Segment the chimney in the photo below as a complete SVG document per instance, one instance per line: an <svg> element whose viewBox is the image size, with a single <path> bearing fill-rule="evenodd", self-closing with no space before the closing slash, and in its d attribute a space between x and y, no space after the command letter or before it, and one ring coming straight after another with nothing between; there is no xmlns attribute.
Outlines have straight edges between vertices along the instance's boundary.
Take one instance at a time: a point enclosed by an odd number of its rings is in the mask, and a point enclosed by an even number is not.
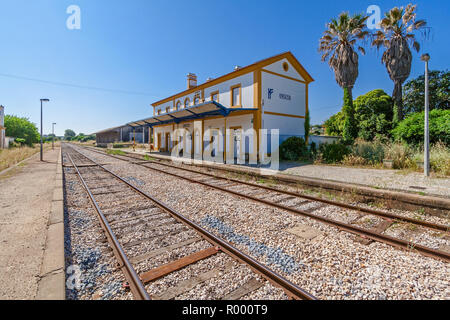
<svg viewBox="0 0 450 320"><path fill-rule="evenodd" d="M241 66L235 66L234 69L234 71L241 69Z"/></svg>
<svg viewBox="0 0 450 320"><path fill-rule="evenodd" d="M206 82L212 81L214 78L208 77L206 80Z"/></svg>
<svg viewBox="0 0 450 320"><path fill-rule="evenodd" d="M187 89L189 89L193 88L197 86L197 76L195 74L191 73L190 72L187 76Z"/></svg>

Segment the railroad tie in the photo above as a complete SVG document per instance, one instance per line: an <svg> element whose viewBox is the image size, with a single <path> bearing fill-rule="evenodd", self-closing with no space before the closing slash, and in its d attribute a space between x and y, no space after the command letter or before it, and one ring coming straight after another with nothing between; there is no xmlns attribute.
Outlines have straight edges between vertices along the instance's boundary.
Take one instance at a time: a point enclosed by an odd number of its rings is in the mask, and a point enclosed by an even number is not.
<svg viewBox="0 0 450 320"><path fill-rule="evenodd" d="M189 265L199 261L207 258L219 252L219 249L215 247L209 247L208 249L202 250L172 262L153 269L147 272L143 273L140 277L143 283L147 283L158 279L168 274L183 268Z"/></svg>

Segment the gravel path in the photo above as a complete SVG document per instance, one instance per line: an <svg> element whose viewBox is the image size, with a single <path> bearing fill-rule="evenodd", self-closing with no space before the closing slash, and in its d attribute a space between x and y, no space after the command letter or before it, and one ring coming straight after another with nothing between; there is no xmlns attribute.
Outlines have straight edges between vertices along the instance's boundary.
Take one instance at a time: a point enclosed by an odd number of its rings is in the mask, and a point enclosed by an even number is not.
<svg viewBox="0 0 450 320"><path fill-rule="evenodd" d="M450 178L442 178L426 177L422 174L417 172L411 172L407 173L397 170L358 168L344 167L340 166L318 165L310 165L292 166L292 164L286 164L282 163L280 166L281 173L296 175L313 178L332 180L343 182L360 184L378 188L398 190L413 192L422 192L426 194L431 194L450 197Z"/></svg>
<svg viewBox="0 0 450 320"><path fill-rule="evenodd" d="M450 299L450 269L447 263L422 256L414 252L397 250L387 245L375 242L367 246L354 241L354 236L313 220L260 204L248 201L201 186L184 181L134 165L117 162L107 167L121 176L131 176L145 182L145 190L167 204L215 233L227 239L240 249L262 262L268 264L277 271L304 289L322 299ZM286 231L298 225L306 225L321 234L313 239L303 239ZM98 160L111 158L89 152L89 156Z"/></svg>

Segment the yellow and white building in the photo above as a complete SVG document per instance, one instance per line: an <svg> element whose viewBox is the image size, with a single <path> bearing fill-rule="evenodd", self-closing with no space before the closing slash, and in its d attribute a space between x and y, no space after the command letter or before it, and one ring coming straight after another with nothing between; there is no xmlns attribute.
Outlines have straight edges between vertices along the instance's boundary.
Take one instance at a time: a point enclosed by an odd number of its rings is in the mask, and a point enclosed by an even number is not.
<svg viewBox="0 0 450 320"><path fill-rule="evenodd" d="M257 134L249 138L251 132L259 133L261 129L279 129L280 143L290 136L304 136L304 127L305 115L308 109L308 87L313 79L291 52L286 52L244 67L236 67L234 71L214 79L208 79L205 83L197 84L196 74L187 74L188 89L153 103L153 116L149 118L127 124L134 127L149 126L153 128L152 133L154 148L159 151L171 151L176 146L197 159L201 158L207 142L214 142L217 151L226 153L230 150L247 154L259 149L261 137ZM233 141L226 141L227 129L231 135ZM219 136L224 138L214 140Z"/></svg>

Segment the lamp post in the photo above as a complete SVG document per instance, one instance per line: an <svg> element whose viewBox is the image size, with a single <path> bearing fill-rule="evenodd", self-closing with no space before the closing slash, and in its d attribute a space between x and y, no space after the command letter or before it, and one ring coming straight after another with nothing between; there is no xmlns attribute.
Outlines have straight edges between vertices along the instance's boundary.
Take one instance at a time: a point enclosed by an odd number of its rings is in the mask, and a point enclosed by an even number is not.
<svg viewBox="0 0 450 320"><path fill-rule="evenodd" d="M425 62L425 108L424 139L424 175L428 177L430 173L429 162L429 91L428 66L428 62L430 59L430 54L423 54L420 59Z"/></svg>
<svg viewBox="0 0 450 320"><path fill-rule="evenodd" d="M43 102L47 102L50 100L48 99L40 99L41 105L41 125L40 142L40 161L43 161L43 107L42 109Z"/></svg>
<svg viewBox="0 0 450 320"><path fill-rule="evenodd" d="M54 150L54 137L55 139L54 131L54 127L56 124L57 123L52 123L52 150Z"/></svg>

